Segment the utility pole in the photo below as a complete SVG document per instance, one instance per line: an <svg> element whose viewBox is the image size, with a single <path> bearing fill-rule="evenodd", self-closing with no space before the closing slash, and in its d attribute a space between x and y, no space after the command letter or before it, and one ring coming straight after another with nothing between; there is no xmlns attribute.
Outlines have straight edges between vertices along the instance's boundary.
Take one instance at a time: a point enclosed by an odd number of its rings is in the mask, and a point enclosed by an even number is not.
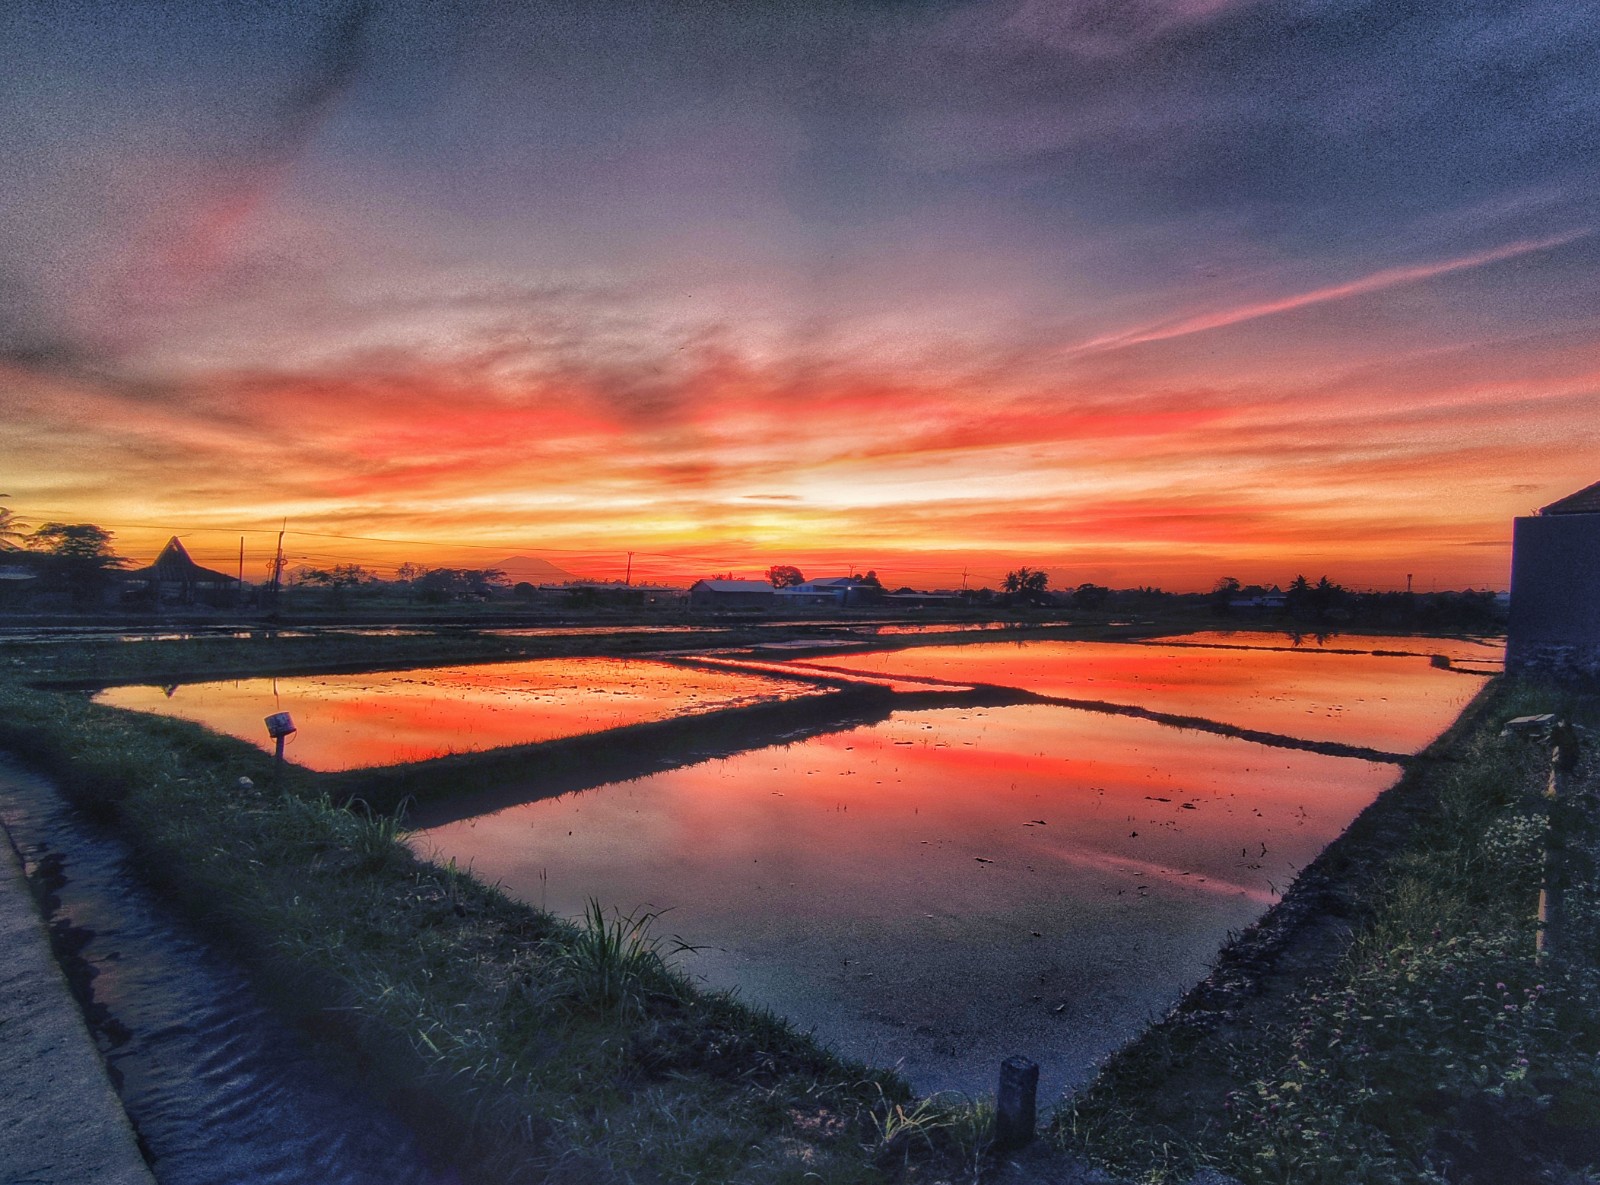
<svg viewBox="0 0 1600 1185"><path fill-rule="evenodd" d="M625 586L631 586L631 569L634 552L630 551L627 554L627 566L625 578Z"/></svg>
<svg viewBox="0 0 1600 1185"><path fill-rule="evenodd" d="M272 568L270 586L270 603L275 610L279 600L282 571L284 566L283 539L286 532L286 518L279 533Z"/></svg>
<svg viewBox="0 0 1600 1185"><path fill-rule="evenodd" d="M239 553L238 570L238 578L236 588L236 608L242 604L243 596L243 582L245 539L241 534Z"/></svg>

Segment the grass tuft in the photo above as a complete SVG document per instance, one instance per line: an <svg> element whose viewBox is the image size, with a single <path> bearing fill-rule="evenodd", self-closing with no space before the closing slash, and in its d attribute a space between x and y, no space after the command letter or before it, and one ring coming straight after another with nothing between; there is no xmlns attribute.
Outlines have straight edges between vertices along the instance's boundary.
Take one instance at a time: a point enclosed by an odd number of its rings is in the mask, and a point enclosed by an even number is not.
<svg viewBox="0 0 1600 1185"><path fill-rule="evenodd" d="M565 979L572 999L602 1015L625 1022L643 1017L653 1000L681 1001L687 990L687 984L669 970L663 949L673 954L697 950L678 938L667 939L651 932L661 914L657 911L607 914L598 899L590 898L575 933L569 938L552 940L555 964Z"/></svg>

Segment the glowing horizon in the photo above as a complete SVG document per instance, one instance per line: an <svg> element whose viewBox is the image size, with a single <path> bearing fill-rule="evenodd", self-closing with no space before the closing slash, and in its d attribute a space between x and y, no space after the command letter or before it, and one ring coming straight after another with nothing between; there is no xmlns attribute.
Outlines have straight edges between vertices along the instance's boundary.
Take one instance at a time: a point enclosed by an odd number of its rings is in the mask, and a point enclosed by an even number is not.
<svg viewBox="0 0 1600 1185"><path fill-rule="evenodd" d="M1529 4L1477 15L1419 14L1381 28L1335 6L1298 18L1261 3L942 3L882 10L845 3L720 9L437 9L398 0L377 8L331 3L296 14L127 12L0 23L0 61L27 103L0 134L15 169L0 290L3 493L22 521L96 521L141 565L177 533L199 563L233 573L244 534L247 578L260 579L285 519L290 563L485 567L525 554L593 579L668 583L792 562L811 576L872 569L894 587L990 587L1017 565L1048 569L1053 584L1205 590L1223 575L1266 585L1325 575L1354 589L1506 587L1512 518L1600 479L1600 188L1581 134L1600 113L1600 32L1579 13Z"/></svg>

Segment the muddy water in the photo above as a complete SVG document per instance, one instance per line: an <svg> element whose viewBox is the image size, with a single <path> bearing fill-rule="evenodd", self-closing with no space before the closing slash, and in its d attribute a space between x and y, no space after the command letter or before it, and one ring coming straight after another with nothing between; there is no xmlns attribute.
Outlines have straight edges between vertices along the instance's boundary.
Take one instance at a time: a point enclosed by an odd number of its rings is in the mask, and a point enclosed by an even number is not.
<svg viewBox="0 0 1600 1185"><path fill-rule="evenodd" d="M1487 680L1485 676L1440 669L1424 657L1394 657L1309 651L1041 641L924 647L833 657L795 666L908 677L999 684L1046 695L1123 704L1311 740L1331 741L1400 753L1415 753L1444 731Z"/></svg>
<svg viewBox="0 0 1600 1185"><path fill-rule="evenodd" d="M906 711L881 724L696 765L418 833L412 841L420 853L459 862L534 904L576 915L590 895L622 908L668 909L660 928L704 948L682 963L689 972L781 1013L853 1057L902 1068L922 1090L991 1091L998 1061L1019 1052L1041 1062L1047 1092L1083 1081L1093 1065L1200 977L1229 930L1247 925L1394 775L1394 767L1286 750L1119 717L1053 706Z"/></svg>
<svg viewBox="0 0 1600 1185"><path fill-rule="evenodd" d="M0 817L22 852L32 879L49 887L54 904L49 919L59 943L76 952L68 967L80 984L87 978L92 1028L159 1185L442 1185L454 1175L429 1168L408 1129L346 1076L337 1062L314 1055L301 1038L257 1003L246 978L166 910L127 871L122 847L64 807L47 782L0 762Z"/></svg>
<svg viewBox="0 0 1600 1185"><path fill-rule="evenodd" d="M299 729L286 748L289 761L323 772L378 766L549 740L684 714L820 692L815 688L772 677L729 671L694 670L667 663L633 659L567 658L389 672L203 683L171 688L129 686L106 689L95 698L103 704L188 719L270 749L262 718L274 712L289 711Z"/></svg>

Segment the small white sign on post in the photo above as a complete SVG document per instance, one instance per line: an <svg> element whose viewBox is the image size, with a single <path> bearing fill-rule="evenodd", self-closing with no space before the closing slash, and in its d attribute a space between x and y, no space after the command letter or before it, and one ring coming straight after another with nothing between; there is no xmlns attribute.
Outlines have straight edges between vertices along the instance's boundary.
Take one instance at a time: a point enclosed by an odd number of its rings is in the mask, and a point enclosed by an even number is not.
<svg viewBox="0 0 1600 1185"><path fill-rule="evenodd" d="M264 722L269 734L276 742L275 753L275 766L281 769L284 759L285 738L298 731L290 714L285 711L266 716Z"/></svg>

